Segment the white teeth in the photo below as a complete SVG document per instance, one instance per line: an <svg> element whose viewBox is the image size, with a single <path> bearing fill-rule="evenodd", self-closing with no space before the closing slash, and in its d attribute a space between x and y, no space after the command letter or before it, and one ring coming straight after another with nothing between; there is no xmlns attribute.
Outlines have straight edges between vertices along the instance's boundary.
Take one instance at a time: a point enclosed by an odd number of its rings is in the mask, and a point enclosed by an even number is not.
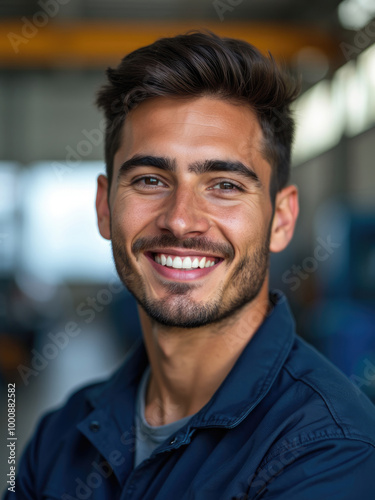
<svg viewBox="0 0 375 500"><path fill-rule="evenodd" d="M184 258L182 266L183 269L191 269L192 265L192 262L190 257L185 257L187 258Z"/></svg>
<svg viewBox="0 0 375 500"><path fill-rule="evenodd" d="M173 257L164 255L165 254L155 254L154 258L155 262L164 266L172 267L176 269L195 269L199 267L200 269L211 267L215 264L214 260L212 261L203 257L200 261L198 257L189 257L182 258L178 256Z"/></svg>
<svg viewBox="0 0 375 500"><path fill-rule="evenodd" d="M198 268L199 264L199 262L198 258L194 258L194 259L191 265L192 268Z"/></svg>
<svg viewBox="0 0 375 500"><path fill-rule="evenodd" d="M200 262L199 265L200 268L203 269L205 267L206 259L207 258L203 257Z"/></svg>
<svg viewBox="0 0 375 500"><path fill-rule="evenodd" d="M175 257L173 261L173 263L172 267L177 269L181 269L182 267L182 259L179 257Z"/></svg>

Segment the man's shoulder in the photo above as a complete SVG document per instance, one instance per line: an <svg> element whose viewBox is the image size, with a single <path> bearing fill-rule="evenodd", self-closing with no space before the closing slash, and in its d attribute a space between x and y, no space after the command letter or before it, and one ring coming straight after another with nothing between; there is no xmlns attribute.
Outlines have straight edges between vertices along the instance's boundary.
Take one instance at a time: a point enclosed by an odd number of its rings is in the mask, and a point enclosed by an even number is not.
<svg viewBox="0 0 375 500"><path fill-rule="evenodd" d="M268 498L292 499L325 497L345 499L361 497L368 498L372 491L371 476L375 463L375 407L371 402L346 376L315 349L296 335L288 356L274 380L272 387L257 410L254 420L255 430L250 427L249 442L258 434L258 448L262 450L255 472L250 478L247 493L253 493L255 497L264 492Z"/></svg>
<svg viewBox="0 0 375 500"><path fill-rule="evenodd" d="M139 376L138 369L142 372L145 361L144 354L144 345L140 342L135 342L128 352L120 366L109 376L103 379L86 385L72 392L67 398L64 404L60 407L47 413L40 421L35 437L37 437L39 432L43 436L43 440L48 443L52 437L56 443L61 441L71 434L73 430L77 430L77 425L81 422L97 407L106 408L114 400L119 397L123 398L126 405L126 395L131 387L131 396L133 396L133 391L136 386L135 381Z"/></svg>
<svg viewBox="0 0 375 500"><path fill-rule="evenodd" d="M322 438L337 437L359 440L375 446L375 407L365 394L344 374L326 358L314 348L297 336L290 354L283 367L283 375L289 382L290 391L293 396L289 403L299 414L304 415L306 419L311 421L310 438L314 433ZM305 439L310 439L307 434Z"/></svg>
<svg viewBox="0 0 375 500"><path fill-rule="evenodd" d="M61 407L48 412L40 420L36 430L23 454L18 471L17 479L20 492L30 488L41 496L52 487L54 496L64 480L61 471L65 470L67 461L71 463L77 457L91 456L95 449L87 435L87 430L96 440L96 448L101 449L100 443L107 443L98 431L103 426L106 430L106 439L111 437L120 442L121 431L112 417L117 408L121 407L125 414L131 415L137 386L137 382L143 369L144 360L144 346L137 341L130 350L119 368L110 376L105 379L84 386L76 390L69 396ZM83 476L89 472L91 461L81 458L76 464L71 466L72 470L80 471Z"/></svg>
<svg viewBox="0 0 375 500"><path fill-rule="evenodd" d="M80 438L77 426L81 420L85 418L90 412L92 408L88 400L87 396L90 391L98 390L106 385L106 381L87 385L77 390L69 396L65 403L59 408L51 410L44 414L40 420L37 427L22 456L19 466L17 477L17 486L20 491L32 487L36 499L37 492L41 494L47 480L51 476L55 463L61 455L64 448L68 442L71 447L80 442Z"/></svg>
<svg viewBox="0 0 375 500"><path fill-rule="evenodd" d="M55 409L51 410L44 414L40 421L34 437L34 441L38 441L38 450L46 443L48 449L52 452L54 447L52 443L58 448L59 442L63 441L68 433L93 410L90 401L91 394L100 393L104 387L108 384L109 379L105 380L89 384L72 392L61 406Z"/></svg>

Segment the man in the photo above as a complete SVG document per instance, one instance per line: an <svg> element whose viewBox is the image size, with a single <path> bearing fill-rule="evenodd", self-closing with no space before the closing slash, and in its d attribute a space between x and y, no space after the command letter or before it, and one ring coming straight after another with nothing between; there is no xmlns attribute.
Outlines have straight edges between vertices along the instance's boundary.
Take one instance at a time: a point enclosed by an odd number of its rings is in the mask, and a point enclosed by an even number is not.
<svg viewBox="0 0 375 500"><path fill-rule="evenodd" d="M135 347L120 370L109 381L86 388L74 395L63 408L44 417L21 462L16 487L16 498L105 499L215 499L348 500L374 498L375 444L375 412L371 402L326 360L297 337L285 297L268 291L268 253L282 251L291 240L298 212L297 188L287 184L294 124L289 107L298 92L271 60L243 41L220 38L212 34L192 33L158 41L127 56L116 69L108 69L109 83L98 93L98 105L105 110L107 122L105 151L108 176L99 176L96 207L100 234L111 241L118 276L138 301L144 341Z"/></svg>

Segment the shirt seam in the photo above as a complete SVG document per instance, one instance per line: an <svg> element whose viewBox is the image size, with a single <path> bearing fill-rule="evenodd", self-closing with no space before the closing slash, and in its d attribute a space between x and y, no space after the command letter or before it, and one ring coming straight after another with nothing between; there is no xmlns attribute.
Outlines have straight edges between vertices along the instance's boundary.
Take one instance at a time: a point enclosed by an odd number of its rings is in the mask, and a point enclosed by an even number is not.
<svg viewBox="0 0 375 500"><path fill-rule="evenodd" d="M333 407L333 405L329 398L325 395L323 395L321 391L311 382L296 375L291 368L284 364L284 368L295 381L299 381L311 389L320 396L336 424L341 430L345 437L351 437L351 433L347 427L341 422Z"/></svg>
<svg viewBox="0 0 375 500"><path fill-rule="evenodd" d="M353 441L359 441L370 447L375 449L374 444L358 437L350 437L343 435L340 433L332 433L331 435L323 436L317 436L311 437L302 442L298 438L298 444L293 445L293 439L290 440L291 446L286 445L279 448L272 453L269 453L263 461L259 464L258 470L265 466L272 460L278 457L282 454L286 452L296 451L296 450L311 446L316 443L334 440L342 440L349 439ZM294 439L296 442L297 440L295 437ZM297 459L298 457L294 458Z"/></svg>

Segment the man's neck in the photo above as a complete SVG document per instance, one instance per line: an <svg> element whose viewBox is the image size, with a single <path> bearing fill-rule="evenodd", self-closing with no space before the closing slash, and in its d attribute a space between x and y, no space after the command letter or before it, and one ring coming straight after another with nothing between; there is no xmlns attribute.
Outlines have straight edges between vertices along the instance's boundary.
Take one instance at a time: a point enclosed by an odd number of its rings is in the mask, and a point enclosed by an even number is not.
<svg viewBox="0 0 375 500"><path fill-rule="evenodd" d="M145 412L146 421L155 426L168 424L197 412L208 402L227 376L240 355L263 321L269 310L268 289L263 290L254 300L232 316L221 322L194 329L170 328L151 321L144 311L140 308L140 316L146 348L151 366L151 375L146 397Z"/></svg>

